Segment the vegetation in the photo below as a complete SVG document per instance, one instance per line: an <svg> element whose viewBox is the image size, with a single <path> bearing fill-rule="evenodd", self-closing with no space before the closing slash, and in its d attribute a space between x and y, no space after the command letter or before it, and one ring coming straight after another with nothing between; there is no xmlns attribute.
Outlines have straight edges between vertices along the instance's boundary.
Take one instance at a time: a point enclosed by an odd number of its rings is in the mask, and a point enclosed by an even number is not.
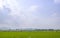
<svg viewBox="0 0 60 38"><path fill-rule="evenodd" d="M32 31L0 31L0 38L60 38L60 31L39 31L36 30Z"/></svg>

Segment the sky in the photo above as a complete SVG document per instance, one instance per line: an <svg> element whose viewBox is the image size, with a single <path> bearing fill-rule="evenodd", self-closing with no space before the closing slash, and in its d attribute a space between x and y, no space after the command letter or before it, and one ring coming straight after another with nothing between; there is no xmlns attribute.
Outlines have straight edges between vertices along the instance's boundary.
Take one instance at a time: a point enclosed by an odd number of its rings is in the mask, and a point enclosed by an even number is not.
<svg viewBox="0 0 60 38"><path fill-rule="evenodd" d="M34 28L41 29L60 29L60 0L0 0L0 29L22 29L29 28L33 28L36 29Z"/></svg>

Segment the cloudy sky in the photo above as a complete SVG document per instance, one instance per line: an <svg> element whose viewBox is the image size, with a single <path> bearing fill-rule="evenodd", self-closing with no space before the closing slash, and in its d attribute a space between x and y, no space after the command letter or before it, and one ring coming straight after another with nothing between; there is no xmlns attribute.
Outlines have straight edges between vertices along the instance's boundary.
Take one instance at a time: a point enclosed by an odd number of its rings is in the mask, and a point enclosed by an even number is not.
<svg viewBox="0 0 60 38"><path fill-rule="evenodd" d="M0 28L8 28L15 29L18 28L16 29L27 28L33 28L46 29L60 29L60 0L0 0Z"/></svg>

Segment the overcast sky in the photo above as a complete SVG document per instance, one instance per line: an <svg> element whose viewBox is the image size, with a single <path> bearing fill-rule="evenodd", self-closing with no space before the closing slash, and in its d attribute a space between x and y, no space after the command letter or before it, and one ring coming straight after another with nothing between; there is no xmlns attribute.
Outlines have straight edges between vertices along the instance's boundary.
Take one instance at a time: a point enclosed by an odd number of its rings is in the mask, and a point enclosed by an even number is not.
<svg viewBox="0 0 60 38"><path fill-rule="evenodd" d="M33 28L46 29L60 29L60 0L0 0L0 28L9 28L14 29L19 28L17 29L24 28Z"/></svg>

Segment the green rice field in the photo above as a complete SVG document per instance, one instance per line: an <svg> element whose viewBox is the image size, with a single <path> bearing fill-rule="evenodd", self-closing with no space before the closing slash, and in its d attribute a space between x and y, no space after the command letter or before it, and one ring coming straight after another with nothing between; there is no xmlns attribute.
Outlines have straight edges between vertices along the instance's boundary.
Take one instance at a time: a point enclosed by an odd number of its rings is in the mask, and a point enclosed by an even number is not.
<svg viewBox="0 0 60 38"><path fill-rule="evenodd" d="M41 31L32 32L28 32L24 31L23 32L19 31L8 31L10 32L6 31L0 31L0 38L60 38L60 32L50 31L46 32L48 31L42 32L44 31L39 32Z"/></svg>

